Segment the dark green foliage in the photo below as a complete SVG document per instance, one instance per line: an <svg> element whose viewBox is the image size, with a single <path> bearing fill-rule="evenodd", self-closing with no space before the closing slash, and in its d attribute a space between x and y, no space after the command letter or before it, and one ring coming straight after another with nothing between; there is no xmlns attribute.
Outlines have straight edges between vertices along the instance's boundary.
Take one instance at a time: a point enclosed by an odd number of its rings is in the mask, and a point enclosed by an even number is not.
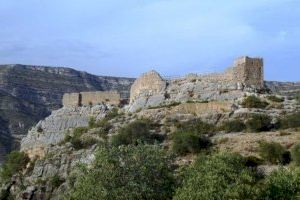
<svg viewBox="0 0 300 200"><path fill-rule="evenodd" d="M284 117L280 119L279 125L281 129L293 128L300 127L300 112L296 112L296 113L291 114Z"/></svg>
<svg viewBox="0 0 300 200"><path fill-rule="evenodd" d="M266 131L270 130L271 126L271 119L268 115L260 114L256 114L250 119L246 122L246 126L249 132L250 131L257 132Z"/></svg>
<svg viewBox="0 0 300 200"><path fill-rule="evenodd" d="M89 124L89 128L100 128L100 130L98 132L99 136L106 136L111 128L112 128L112 126L109 122L107 118L104 118L98 121L93 117L91 118L90 119Z"/></svg>
<svg viewBox="0 0 300 200"><path fill-rule="evenodd" d="M95 117L90 117L89 123L88 124L89 128L95 128L96 126L96 121Z"/></svg>
<svg viewBox="0 0 300 200"><path fill-rule="evenodd" d="M263 101L259 98L255 96L249 96L245 98L241 105L246 108L266 108L267 105L268 107L268 103L264 101Z"/></svg>
<svg viewBox="0 0 300 200"><path fill-rule="evenodd" d="M283 169L283 168L279 170L274 172L267 177L266 178L264 186L261 193L260 198L262 200L294 200L299 199L300 193L300 173L299 169L292 170L288 169Z"/></svg>
<svg viewBox="0 0 300 200"><path fill-rule="evenodd" d="M213 133L216 129L216 127L212 124L207 123L202 121L199 119L193 119L195 120L186 121L188 122L178 123L176 124L178 129L178 130L183 131L192 132L199 135L208 134L209 134Z"/></svg>
<svg viewBox="0 0 300 200"><path fill-rule="evenodd" d="M108 121L109 120L113 119L119 115L118 110L119 112L118 108L114 108L108 112L105 117Z"/></svg>
<svg viewBox="0 0 300 200"><path fill-rule="evenodd" d="M130 146L112 147L102 147L96 155L96 159L90 168L82 166L77 172L73 174L73 180L69 182L74 183L74 187L66 199L77 200L97 200L101 199L106 200L134 200L147 199L160 200L171 199L173 194L175 181L174 177L174 173L172 165L173 159L166 154L164 150L155 145L128 145Z"/></svg>
<svg viewBox="0 0 300 200"><path fill-rule="evenodd" d="M14 151L7 155L7 158L5 162L1 167L0 176L3 181L10 179L12 176L13 175L20 172L24 169L25 169L30 160L28 156L23 152Z"/></svg>
<svg viewBox="0 0 300 200"><path fill-rule="evenodd" d="M263 164L264 161L261 159L254 156L247 156L249 157L245 157L246 162L245 163L246 166L249 167L256 167Z"/></svg>
<svg viewBox="0 0 300 200"><path fill-rule="evenodd" d="M155 141L155 135L150 133L150 130L153 125L153 124L150 120L142 119L141 120L137 120L131 123L120 129L118 134L113 136L112 139L112 145L116 146L134 144L134 145L138 144L139 141L143 143L154 143Z"/></svg>
<svg viewBox="0 0 300 200"><path fill-rule="evenodd" d="M70 142L74 148L75 149L77 150L89 147L97 143L99 141L94 138L90 136L88 137L84 137L83 139L82 135L87 132L88 132L89 128L87 127L78 127L73 130L73 135L67 134L65 138L64 142Z"/></svg>
<svg viewBox="0 0 300 200"><path fill-rule="evenodd" d="M181 155L185 155L189 153L197 153L204 149L206 149L212 145L211 141L210 140L207 136L203 135L200 135L193 132L183 131L177 131L179 132L175 132L172 138L173 139L172 150L175 153Z"/></svg>
<svg viewBox="0 0 300 200"><path fill-rule="evenodd" d="M78 127L74 129L73 132L74 137L80 137L80 136L85 133L90 129L87 127Z"/></svg>
<svg viewBox="0 0 300 200"><path fill-rule="evenodd" d="M267 162L271 164L278 164L283 162L283 156L285 152L285 148L281 145L279 143L271 142L264 142L264 141L259 143L259 153L262 158Z"/></svg>
<svg viewBox="0 0 300 200"><path fill-rule="evenodd" d="M246 127L243 121L239 120L233 120L224 122L223 123L220 128L220 130L222 130L228 133L235 132L240 132L246 129Z"/></svg>
<svg viewBox="0 0 300 200"><path fill-rule="evenodd" d="M279 103L284 102L284 98L283 97L279 97L272 95L273 96L268 96L267 99L271 101Z"/></svg>
<svg viewBox="0 0 300 200"><path fill-rule="evenodd" d="M223 200L236 199L234 200L255 199L259 193L255 185L257 183L258 177L251 168L246 167L246 160L241 156L234 154L217 154L210 156L200 156L193 165L192 165L185 171L183 182L181 187L177 189L176 193L173 199L178 200L196 199L203 200Z"/></svg>
<svg viewBox="0 0 300 200"><path fill-rule="evenodd" d="M296 144L295 144L292 149L291 152L292 159L297 166L300 166L300 143Z"/></svg>
<svg viewBox="0 0 300 200"><path fill-rule="evenodd" d="M64 181L59 175L55 175L50 179L50 183L52 187L57 188L63 183L64 183Z"/></svg>

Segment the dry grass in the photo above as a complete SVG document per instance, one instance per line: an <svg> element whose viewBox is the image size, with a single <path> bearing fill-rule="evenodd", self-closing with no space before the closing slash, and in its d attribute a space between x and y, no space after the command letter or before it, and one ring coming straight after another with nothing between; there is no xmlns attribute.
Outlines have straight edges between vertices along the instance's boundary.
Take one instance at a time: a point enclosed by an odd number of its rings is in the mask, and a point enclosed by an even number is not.
<svg viewBox="0 0 300 200"><path fill-rule="evenodd" d="M288 149L289 149L296 143L300 142L300 131L292 131L284 132L272 132L250 133L234 133L214 136L213 139L215 146L218 150L223 151L236 152L246 156L258 156L257 149L258 151L258 144L260 141L275 142L279 143Z"/></svg>

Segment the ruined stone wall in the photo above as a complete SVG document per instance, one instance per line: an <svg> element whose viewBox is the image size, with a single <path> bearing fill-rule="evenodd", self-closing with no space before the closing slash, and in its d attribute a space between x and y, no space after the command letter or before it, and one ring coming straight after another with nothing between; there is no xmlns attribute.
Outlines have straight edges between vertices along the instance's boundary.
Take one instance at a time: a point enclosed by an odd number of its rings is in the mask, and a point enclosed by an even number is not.
<svg viewBox="0 0 300 200"><path fill-rule="evenodd" d="M144 74L134 82L131 88L130 95L130 103L131 103L137 98L141 95L146 96L151 96L157 94L162 91L166 88L166 81L164 81L160 75L155 71L151 71Z"/></svg>
<svg viewBox="0 0 300 200"><path fill-rule="evenodd" d="M84 105L95 105L101 103L107 103L113 105L119 105L121 100L120 94L118 92L114 91L109 91L105 92L81 92L82 98L81 104Z"/></svg>
<svg viewBox="0 0 300 200"><path fill-rule="evenodd" d="M80 97L80 93L67 93L63 95L63 99L62 102L64 106L79 106L81 102Z"/></svg>
<svg viewBox="0 0 300 200"><path fill-rule="evenodd" d="M70 93L64 94L62 102L63 102L63 106L80 106L95 105L103 103L105 103L113 105L119 105L121 101L121 96L119 95L121 94L116 91L99 91L95 92L88 92L74 93Z"/></svg>

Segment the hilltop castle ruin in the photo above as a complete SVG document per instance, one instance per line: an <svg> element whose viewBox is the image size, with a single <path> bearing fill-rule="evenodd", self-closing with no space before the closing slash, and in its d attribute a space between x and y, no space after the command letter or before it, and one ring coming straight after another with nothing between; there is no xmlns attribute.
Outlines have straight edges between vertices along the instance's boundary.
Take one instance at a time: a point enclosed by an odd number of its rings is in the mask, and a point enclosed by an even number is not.
<svg viewBox="0 0 300 200"><path fill-rule="evenodd" d="M157 106L169 102L205 101L208 100L233 100L243 95L243 91L261 90L264 86L263 58L252 58L244 56L235 60L233 66L227 69L222 73L214 73L206 75L202 75L192 74L182 78L170 80L164 80L157 72L153 71L148 72L139 77L132 85L130 93L130 100L131 110L133 111L140 108Z"/></svg>
<svg viewBox="0 0 300 200"><path fill-rule="evenodd" d="M202 101L211 100L233 100L238 98L243 95L243 91L251 91L262 89L264 86L263 58L252 58L245 56L235 60L233 66L228 68L222 73L215 73L204 75L191 74L183 78L168 80L163 79L157 71L152 71L142 74L133 84L130 91L130 100L129 105L131 111L146 107L156 106L170 102ZM94 105L104 103L114 105L119 105L124 100L117 91L108 91L104 92L101 91L97 92L92 92L70 93L64 95L63 100L63 106L81 106Z"/></svg>

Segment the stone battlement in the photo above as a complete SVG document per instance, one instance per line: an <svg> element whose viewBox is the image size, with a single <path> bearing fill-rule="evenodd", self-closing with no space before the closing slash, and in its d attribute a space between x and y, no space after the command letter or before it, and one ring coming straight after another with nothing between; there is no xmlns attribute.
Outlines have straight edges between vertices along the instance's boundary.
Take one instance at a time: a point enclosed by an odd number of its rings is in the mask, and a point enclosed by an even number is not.
<svg viewBox="0 0 300 200"><path fill-rule="evenodd" d="M95 105L103 103L114 105L119 105L121 101L121 94L116 91L98 91L94 92L88 92L72 93L68 93L64 94L62 102L64 107L71 106L80 106Z"/></svg>

